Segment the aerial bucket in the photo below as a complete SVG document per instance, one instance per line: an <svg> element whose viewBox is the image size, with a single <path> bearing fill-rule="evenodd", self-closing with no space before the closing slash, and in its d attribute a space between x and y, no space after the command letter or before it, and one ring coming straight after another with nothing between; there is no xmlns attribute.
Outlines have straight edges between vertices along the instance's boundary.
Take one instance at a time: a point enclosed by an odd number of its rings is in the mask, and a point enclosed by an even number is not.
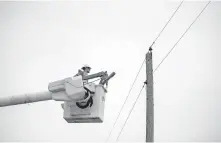
<svg viewBox="0 0 221 143"><path fill-rule="evenodd" d="M85 108L84 109L80 108L77 104L77 102L64 102L64 104L62 106L64 110L63 117L68 123L102 123L104 119L104 111L105 99L105 95L107 91L105 87L103 85L99 84L100 85L95 85L95 92L92 96L91 94L92 99L92 103Z"/></svg>

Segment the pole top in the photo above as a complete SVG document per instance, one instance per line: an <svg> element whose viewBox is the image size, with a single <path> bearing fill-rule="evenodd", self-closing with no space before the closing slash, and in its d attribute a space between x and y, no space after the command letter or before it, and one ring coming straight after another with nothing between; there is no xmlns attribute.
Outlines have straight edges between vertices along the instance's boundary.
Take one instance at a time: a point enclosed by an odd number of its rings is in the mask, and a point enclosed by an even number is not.
<svg viewBox="0 0 221 143"><path fill-rule="evenodd" d="M152 46L156 43L154 41L151 46L149 48L149 52L152 52L153 48L152 50Z"/></svg>
<svg viewBox="0 0 221 143"><path fill-rule="evenodd" d="M149 52L152 52L153 48L152 50L152 46L150 47L149 48Z"/></svg>

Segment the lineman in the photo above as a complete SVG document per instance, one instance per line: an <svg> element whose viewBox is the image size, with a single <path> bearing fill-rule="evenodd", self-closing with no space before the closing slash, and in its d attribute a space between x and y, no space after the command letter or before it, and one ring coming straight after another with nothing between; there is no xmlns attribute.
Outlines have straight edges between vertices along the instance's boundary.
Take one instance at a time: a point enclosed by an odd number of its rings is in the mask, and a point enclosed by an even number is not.
<svg viewBox="0 0 221 143"><path fill-rule="evenodd" d="M90 73L91 67L87 65L85 65L80 69L79 69L77 74L74 76L78 76L81 75L82 77L86 76ZM87 81L89 80L84 80L83 82L84 84L89 82Z"/></svg>
<svg viewBox="0 0 221 143"><path fill-rule="evenodd" d="M83 109L88 107L89 106L91 107L93 103L93 101L92 97L88 91L86 91L84 99L80 101L76 102L76 104L78 107ZM85 65L80 69L79 69L77 74L74 76L78 76L81 75L82 77L86 76L90 73L91 67L87 65ZM87 84L88 82L88 80L83 80L83 84Z"/></svg>

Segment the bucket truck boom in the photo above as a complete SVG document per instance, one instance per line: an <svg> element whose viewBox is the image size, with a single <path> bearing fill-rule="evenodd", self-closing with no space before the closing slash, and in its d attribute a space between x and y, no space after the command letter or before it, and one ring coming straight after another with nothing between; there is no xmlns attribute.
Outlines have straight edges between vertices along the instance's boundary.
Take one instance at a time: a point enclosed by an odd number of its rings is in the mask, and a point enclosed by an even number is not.
<svg viewBox="0 0 221 143"><path fill-rule="evenodd" d="M107 72L101 72L83 77L80 75L75 77L71 77L49 83L48 87L48 91L32 93L8 97L0 98L0 107L7 106L30 103L35 102L50 100L60 101L64 101L62 107L64 111L63 118L69 123L78 123L103 122L104 108L105 95L107 90L104 86L108 81L111 78L116 74L113 72L108 76ZM87 80L100 77L101 79L99 84L91 83L83 83L83 80Z"/></svg>

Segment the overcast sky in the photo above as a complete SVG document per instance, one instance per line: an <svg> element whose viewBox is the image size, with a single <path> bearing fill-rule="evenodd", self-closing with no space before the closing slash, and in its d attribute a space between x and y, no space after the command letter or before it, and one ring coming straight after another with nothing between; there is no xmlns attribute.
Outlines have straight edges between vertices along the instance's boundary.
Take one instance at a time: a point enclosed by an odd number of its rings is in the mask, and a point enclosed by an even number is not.
<svg viewBox="0 0 221 143"><path fill-rule="evenodd" d="M92 68L92 73L103 71L116 72L116 76L110 81L105 106L105 118L102 124L68 124L63 118L63 112L59 102L50 101L0 108L0 141L71 141L75 142L86 141L94 142L99 141L104 142L107 138L120 109L127 95L132 83L149 47L179 4L179 1L148 1L83 1L61 2L0 2L0 96L4 97L18 94L42 91L46 90L49 82L73 76L83 64L89 64ZM221 78L221 38L221 2L213 1L207 8L170 55L160 67L154 75L155 141L221 141L221 105L221 89L219 89ZM153 67L155 68L202 9L207 2L192 2L188 1L183 4L171 22L153 47ZM137 103L119 140L120 141L145 141L145 90L142 94ZM144 66L127 103L111 136L109 141L115 141L120 130L145 79L145 66Z"/></svg>

